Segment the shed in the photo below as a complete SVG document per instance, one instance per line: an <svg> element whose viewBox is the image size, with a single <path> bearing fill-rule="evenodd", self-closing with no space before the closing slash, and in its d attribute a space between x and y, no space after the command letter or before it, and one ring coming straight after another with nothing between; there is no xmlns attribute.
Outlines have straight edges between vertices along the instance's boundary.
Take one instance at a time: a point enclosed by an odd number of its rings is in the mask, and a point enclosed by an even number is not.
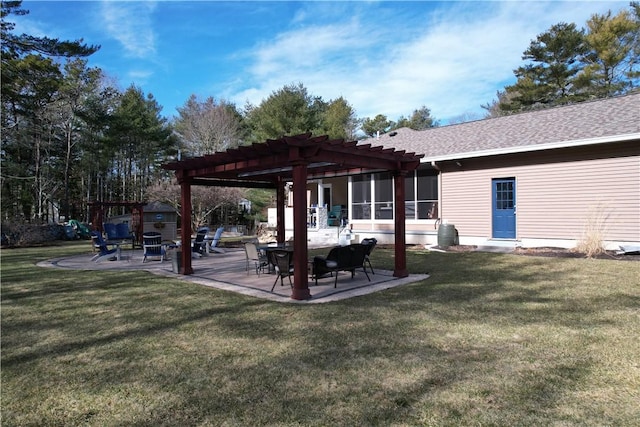
<svg viewBox="0 0 640 427"><path fill-rule="evenodd" d="M143 232L160 232L162 236L162 240L174 240L177 236L177 210L171 206L158 201L154 201L144 206L143 212Z"/></svg>

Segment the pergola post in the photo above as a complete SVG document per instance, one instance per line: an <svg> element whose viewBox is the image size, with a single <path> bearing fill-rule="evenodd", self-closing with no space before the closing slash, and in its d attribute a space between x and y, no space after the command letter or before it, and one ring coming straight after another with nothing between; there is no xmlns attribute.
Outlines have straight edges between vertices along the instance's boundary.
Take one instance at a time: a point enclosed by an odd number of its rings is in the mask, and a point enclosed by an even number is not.
<svg viewBox="0 0 640 427"><path fill-rule="evenodd" d="M182 264L180 270L180 274L187 275L193 275L191 247L191 213L192 209L191 194L191 180L184 178L180 180L181 190L181 258Z"/></svg>
<svg viewBox="0 0 640 427"><path fill-rule="evenodd" d="M408 272L406 264L406 231L405 196L405 179L408 171L400 170L394 172L395 208L394 220L395 226L395 267L393 276L402 278L408 276Z"/></svg>
<svg viewBox="0 0 640 427"><path fill-rule="evenodd" d="M309 299L311 296L308 285L307 250L308 250L307 239L307 209L306 192L307 170L307 164L303 162L299 162L293 165L292 176L293 174L293 198L294 202L293 213L294 246L293 259L294 275L293 288L291 298L297 300Z"/></svg>
<svg viewBox="0 0 640 427"><path fill-rule="evenodd" d="M276 215L277 219L276 228L276 241L280 244L285 243L285 192L284 188L285 182L280 176L277 180L276 195Z"/></svg>

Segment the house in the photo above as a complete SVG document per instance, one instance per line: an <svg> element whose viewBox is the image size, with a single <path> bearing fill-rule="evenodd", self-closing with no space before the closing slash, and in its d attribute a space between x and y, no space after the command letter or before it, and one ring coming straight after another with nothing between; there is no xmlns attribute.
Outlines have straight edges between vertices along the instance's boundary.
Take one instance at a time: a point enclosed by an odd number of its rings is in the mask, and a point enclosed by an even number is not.
<svg viewBox="0 0 640 427"><path fill-rule="evenodd" d="M623 96L580 103L513 115L417 131L404 128L360 142L424 155L417 171L409 173L405 180L406 242L416 244L436 244L439 224L454 224L461 245L479 245L499 240L526 247L547 246L571 248L588 236L600 236L608 249L616 249L621 245L637 245L640 241L640 92ZM375 237L382 242L393 243L393 177L387 172L325 178L307 183L307 205L319 205L323 215L335 205L343 206L353 238ZM337 233L320 220L314 232L331 237Z"/></svg>

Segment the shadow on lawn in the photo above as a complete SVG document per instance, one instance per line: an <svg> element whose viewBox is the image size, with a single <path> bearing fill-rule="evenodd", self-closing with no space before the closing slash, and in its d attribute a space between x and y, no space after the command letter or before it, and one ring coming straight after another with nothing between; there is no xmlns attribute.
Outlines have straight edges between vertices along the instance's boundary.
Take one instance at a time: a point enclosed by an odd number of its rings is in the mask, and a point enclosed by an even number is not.
<svg viewBox="0 0 640 427"><path fill-rule="evenodd" d="M281 424L314 425L423 425L427 416L443 424L494 423L498 415L502 424L552 424L562 417L562 396L590 375L594 363L586 349L578 346L582 328L595 328L610 321L596 315L603 307L637 307L638 297L621 292L582 290L580 275L598 274L598 265L584 260L553 260L485 253L456 254L408 253L408 266L413 273L431 272L428 280L352 299L317 305L279 304L142 273L109 273L86 282L68 283L69 273L51 273L51 282L43 282L34 289L22 289L20 285L3 287L2 304L19 305L35 312L33 319L3 321L3 368L14 371L51 360L96 359L84 370L69 369L60 381L73 381L76 387L93 387L88 393L109 393L113 389L148 408L138 414L128 414L141 425L176 425L213 424L258 425ZM48 345L19 343L26 330L69 327L69 337L54 334ZM50 313L51 325L37 324L48 315L38 312L42 306ZM374 267L384 268L384 252ZM151 397L139 397L140 390L150 390ZM616 278L602 278L605 287ZM549 326L554 332L538 332ZM10 350L14 341L20 350ZM576 335L558 334L569 330Z"/></svg>
<svg viewBox="0 0 640 427"><path fill-rule="evenodd" d="M57 344L44 345L36 340L31 346L16 342L15 348L23 348L27 350L13 354L13 350L3 352L2 363L5 368L42 358L63 357L92 348L98 348L103 345L133 338L144 338L179 328L183 325L219 317L231 317L252 307L264 304L262 300L248 299L225 305L218 302L214 307L204 307L197 303L197 297L183 294L182 282L169 286L160 278L143 273L102 273L100 278L93 277L87 281L69 282L67 274L63 275L66 279L51 279L36 288L16 289L15 284L3 287L2 304L8 308L19 305L27 309L36 311L46 306L44 316L48 317L46 324L37 315L24 317L18 316L18 320L13 320L10 314L6 315L3 322L3 348L12 349L11 340L24 340L21 331L29 331L46 336L50 332L56 336L67 328L69 340L58 340ZM173 314L164 316L159 314L163 309ZM84 330L89 338L80 338ZM106 334L104 328L110 328Z"/></svg>

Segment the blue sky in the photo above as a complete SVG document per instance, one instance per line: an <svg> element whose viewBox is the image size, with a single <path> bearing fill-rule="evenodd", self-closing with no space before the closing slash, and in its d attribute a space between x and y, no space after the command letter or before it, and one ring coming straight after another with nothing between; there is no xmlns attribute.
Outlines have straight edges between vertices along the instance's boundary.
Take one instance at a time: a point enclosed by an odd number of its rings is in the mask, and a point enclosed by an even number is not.
<svg viewBox="0 0 640 427"><path fill-rule="evenodd" d="M123 89L133 84L154 95L168 118L192 95L228 100L242 107L248 102L257 105L273 92L288 84L303 83L310 93L327 101L342 96L352 105L360 118L384 114L394 121L425 104L442 124L463 115L480 118L484 113L480 105L493 101L496 92L514 81L513 70L522 64L522 53L536 36L558 22L574 22L581 28L593 13L617 12L628 7L628 1L471 1L407 1L313 1L309 2L231 1L24 1L22 6L31 13L23 17L9 16L16 24L16 32L74 40L82 37L86 43L102 45L100 51L89 58L89 65L99 67Z"/></svg>

